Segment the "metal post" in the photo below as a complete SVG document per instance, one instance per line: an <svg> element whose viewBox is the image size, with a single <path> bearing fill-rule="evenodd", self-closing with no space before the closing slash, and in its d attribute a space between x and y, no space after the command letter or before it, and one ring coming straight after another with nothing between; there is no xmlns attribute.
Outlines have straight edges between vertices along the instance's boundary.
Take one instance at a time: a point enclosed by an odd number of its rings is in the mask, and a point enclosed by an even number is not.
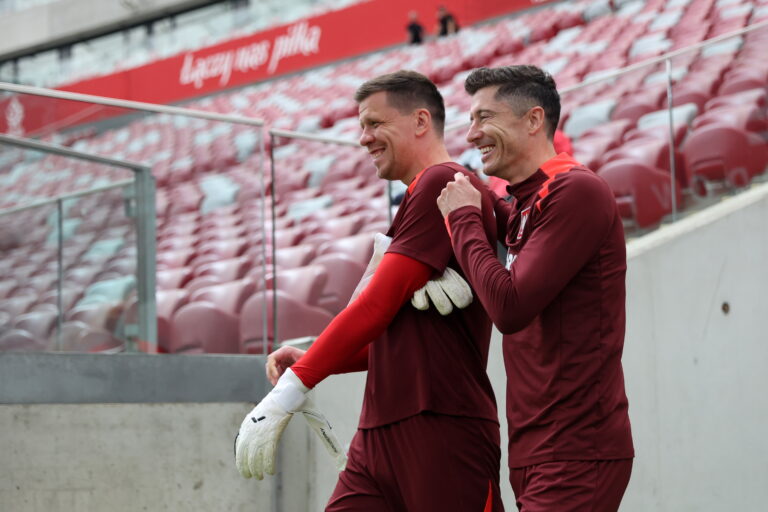
<svg viewBox="0 0 768 512"><path fill-rule="evenodd" d="M139 340L147 344L147 351L151 353L157 353L157 342L156 291L156 235L155 182L149 167L138 167L135 173L137 245L137 282L139 330L138 335Z"/></svg>
<svg viewBox="0 0 768 512"><path fill-rule="evenodd" d="M272 294L273 310L272 314L273 328L273 339L276 343L279 339L278 334L277 305L276 246L276 208L275 185L276 177L274 151L275 144L277 136L270 131L270 148L269 146L271 179L270 188L270 199L272 219L271 220L271 239L272 243L271 247L272 257ZM265 347L268 343L268 329L267 322L265 322L265 334L264 339ZM266 293L266 274L264 275L265 283L265 295ZM268 311L265 311L265 318L268 317ZM266 348L264 352L269 352ZM266 301L264 301L266 307Z"/></svg>
<svg viewBox="0 0 768 512"><path fill-rule="evenodd" d="M667 83L667 94L669 125L669 148L671 189L670 190L671 195L672 217L674 223L677 219L676 176L675 153L675 133L674 128L673 105L672 76L671 58L665 60L666 65Z"/></svg>
<svg viewBox="0 0 768 512"><path fill-rule="evenodd" d="M56 337L56 351L62 351L62 337L61 339L63 320L64 315L63 308L63 300L62 295L64 274L63 263L63 221L64 211L62 198L56 199L57 209L57 258L58 268L57 291L57 312Z"/></svg>

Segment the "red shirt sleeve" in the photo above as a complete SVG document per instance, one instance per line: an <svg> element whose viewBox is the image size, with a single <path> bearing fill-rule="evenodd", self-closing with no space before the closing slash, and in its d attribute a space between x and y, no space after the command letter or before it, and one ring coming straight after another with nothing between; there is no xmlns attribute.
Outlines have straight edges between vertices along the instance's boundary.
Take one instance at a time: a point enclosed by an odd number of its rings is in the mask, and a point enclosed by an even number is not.
<svg viewBox="0 0 768 512"><path fill-rule="evenodd" d="M304 356L292 366L293 371L307 387L311 388L331 374L362 370L368 367L362 365L362 358L367 356L368 344L381 335L405 302L411 298L414 292L426 284L434 271L431 267L410 257L395 253L386 253L375 272L371 281L355 301L337 315L316 340Z"/></svg>
<svg viewBox="0 0 768 512"><path fill-rule="evenodd" d="M459 262L481 302L496 326L505 334L516 332L527 326L563 289L578 271L596 251L609 232L614 220L614 201L611 192L597 176L574 172L567 178L553 181L548 195L542 200L541 209L530 237L508 270L497 260L495 249L490 246L482 228L481 213L476 207L464 207L453 211L448 215L454 251Z"/></svg>

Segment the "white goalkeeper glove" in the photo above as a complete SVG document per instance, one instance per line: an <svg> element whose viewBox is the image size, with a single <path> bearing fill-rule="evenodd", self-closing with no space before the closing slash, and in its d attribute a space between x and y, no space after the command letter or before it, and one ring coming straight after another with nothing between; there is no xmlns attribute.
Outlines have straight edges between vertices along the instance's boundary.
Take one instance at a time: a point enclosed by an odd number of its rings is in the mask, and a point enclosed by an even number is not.
<svg viewBox="0 0 768 512"><path fill-rule="evenodd" d="M338 466L342 470L346 462L346 457L328 422L306 395L309 390L289 367L278 381L274 389L245 417L235 441L235 459L236 467L245 478L254 477L261 481L264 472L274 476L277 445L283 432L294 413L301 412L309 424L318 435Z"/></svg>
<svg viewBox="0 0 768 512"><path fill-rule="evenodd" d="M472 302L473 298L471 289L465 280L454 270L447 267L441 277L429 281L426 285L415 292L411 302L414 307L419 310L428 310L430 299L440 314L444 316L450 314L453 310L454 305L460 309L467 307Z"/></svg>

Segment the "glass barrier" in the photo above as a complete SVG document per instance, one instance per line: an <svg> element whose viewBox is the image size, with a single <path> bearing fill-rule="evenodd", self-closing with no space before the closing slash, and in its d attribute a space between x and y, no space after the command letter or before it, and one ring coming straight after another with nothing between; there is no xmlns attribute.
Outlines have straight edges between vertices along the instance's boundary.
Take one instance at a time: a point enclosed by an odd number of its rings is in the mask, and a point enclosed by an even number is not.
<svg viewBox="0 0 768 512"><path fill-rule="evenodd" d="M348 301L351 287L367 258L371 232L385 231L403 188L377 179L367 153L356 145L360 129L354 116L336 121L331 128L319 130L325 119L307 121L295 104L280 95L269 115L274 126L314 129L315 136L267 129L258 120L215 112L256 113L271 85L282 92L286 87L279 81L253 90L232 91L190 103L195 113L177 108L101 100L97 103L25 93L6 85L0 86L0 132L27 137L151 168L156 181L157 351L175 353L266 353L277 343L313 333ZM607 56L618 59L613 67L594 57L595 45L563 41L560 54L551 54L546 40L492 58L493 66L531 61L552 71L560 87L562 100L561 131L569 138L576 158L605 178L615 193L629 238L640 235L683 216L765 177L765 84L763 51L768 30L765 21L759 30L687 49L680 46L681 37L660 51L656 40L631 41L631 52ZM5 149L0 154L1 208L5 209L80 190L66 187L73 181L47 153L31 159L24 151ZM140 254L140 236L116 213L119 200L100 190L104 203L91 205L111 222L104 237L87 240L102 281L129 277L131 250ZM452 158L480 172L479 153L465 141L467 101L463 92L463 72L443 83L450 126L446 131L446 145ZM102 327L119 340L144 340L135 321L145 302L128 289L121 316L107 312ZM107 186L120 182L120 172L90 173L79 164L70 169L82 187ZM7 236L39 236L57 206L48 204L27 222L36 228ZM62 211L62 234L77 223L88 225L77 208ZM11 276L25 280L43 274L33 285L43 286L52 276L36 267ZM300 305L322 310L315 325L294 307L298 296ZM49 262L50 256L36 240L29 247L39 248L28 265ZM0 295L20 287L4 274ZM62 284L73 285L84 270L61 276ZM74 258L73 247L63 245L62 258ZM28 248L12 253L13 261L27 255ZM314 266L317 275L295 278ZM92 233L75 232L78 241ZM86 280L82 293L97 281Z"/></svg>
<svg viewBox="0 0 768 512"><path fill-rule="evenodd" d="M152 295L157 306L156 345L141 335L139 320L146 305L132 281L136 269L129 259L137 254L136 232L130 223L130 212L118 219L118 198L104 196L101 200L110 202L88 206L99 215L80 224L85 226L101 222L100 216L109 215L109 225L102 237L80 226L77 241L95 245L86 252L88 265L100 269L95 275L77 267L61 279L66 288L82 287L73 312L65 311L63 321L93 321L122 341L133 340L129 349L175 353L240 353L244 350L241 335L242 309L255 290L265 288L265 274L254 271L266 244L264 223L255 222L251 212L260 211L267 195L264 177L265 150L260 121L206 112L201 108L214 109L210 99L196 102L197 111L149 105L154 111L140 110L130 102L106 105L28 94L7 94L0 101L15 104L5 131L37 138L89 154L100 155L150 168L156 184L154 207L156 260L156 292ZM24 172L53 184L46 188L32 188L20 201L33 201L70 191L62 174L51 172L46 163L52 157L44 156ZM73 180L83 189L121 181L127 172L95 171L79 163L72 166ZM77 209L64 211L64 227L78 223L71 212L81 213ZM69 258L76 247L63 246L64 256ZM108 298L100 302L90 298L94 294ZM117 289L124 291L125 297L114 297ZM1 202L15 198L4 193Z"/></svg>
<svg viewBox="0 0 768 512"><path fill-rule="evenodd" d="M86 155L59 147L3 136L0 140L0 159L7 163L2 166L3 203L0 209L0 225L3 234L0 303L0 350L83 352L116 352L154 349L155 339L150 319L154 317L154 301L147 301L133 317L133 331L128 329L128 312L154 285L154 266L147 261L154 253L153 185L148 169Z"/></svg>
<svg viewBox="0 0 768 512"><path fill-rule="evenodd" d="M269 213L273 220L266 268L268 289L261 293L270 308L269 324L263 328L271 342L301 344L309 336L316 336L348 304L372 254L374 232L387 232L390 222L388 193L402 194L395 184L379 179L366 151L356 143L359 127L355 118L346 131L336 127L335 136L316 140L281 136L274 130L271 137L273 171L271 186L275 200ZM262 335L258 328L254 336Z"/></svg>

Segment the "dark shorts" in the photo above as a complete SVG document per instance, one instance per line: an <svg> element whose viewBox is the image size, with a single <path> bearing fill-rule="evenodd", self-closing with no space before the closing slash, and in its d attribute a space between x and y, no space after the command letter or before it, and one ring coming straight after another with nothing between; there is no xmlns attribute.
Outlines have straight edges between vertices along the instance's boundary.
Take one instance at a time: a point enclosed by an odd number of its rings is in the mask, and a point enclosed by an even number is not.
<svg viewBox="0 0 768 512"><path fill-rule="evenodd" d="M502 512L503 508L499 493L500 442L499 425L490 421L426 413L422 413L393 424L373 429L358 430L351 443L346 469L341 473L336 487L326 508L326 512L358 511L373 512Z"/></svg>
<svg viewBox="0 0 768 512"><path fill-rule="evenodd" d="M630 478L633 459L616 460L548 462L517 469L510 469L510 482L516 497L517 508L521 512L612 512L617 511Z"/></svg>

